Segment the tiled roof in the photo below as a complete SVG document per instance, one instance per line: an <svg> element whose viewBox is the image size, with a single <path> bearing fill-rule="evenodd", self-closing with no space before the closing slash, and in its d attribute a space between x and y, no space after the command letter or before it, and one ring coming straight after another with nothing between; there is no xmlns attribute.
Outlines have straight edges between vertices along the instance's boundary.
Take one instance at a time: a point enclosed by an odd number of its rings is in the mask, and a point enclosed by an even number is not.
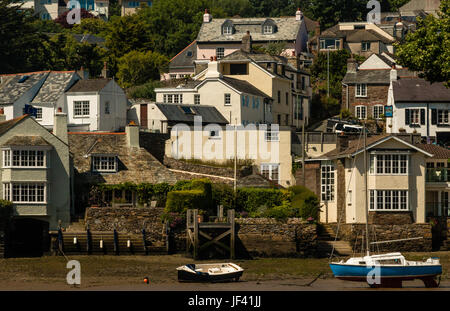
<svg viewBox="0 0 450 311"><path fill-rule="evenodd" d="M241 42L243 37L246 33L246 31L250 31L253 42L284 41L292 41L296 40L302 21L296 21L295 16L291 17L267 18L234 18L226 19L214 18L208 23L203 23L197 37L197 42L209 42L213 41L218 42ZM276 32L272 34L262 34L262 25L268 19L272 20L276 25ZM229 35L223 35L221 27L223 23L228 20L232 21L236 33Z"/></svg>
<svg viewBox="0 0 450 311"><path fill-rule="evenodd" d="M424 79L414 78L416 79L402 79L393 82L393 86L394 100L397 102L450 102L450 88L446 88L443 83L439 83L437 82L432 84Z"/></svg>
<svg viewBox="0 0 450 311"><path fill-rule="evenodd" d="M420 148L429 153L434 154L433 159L450 159L450 150L437 145L431 144L417 144L416 146Z"/></svg>
<svg viewBox="0 0 450 311"><path fill-rule="evenodd" d="M360 83L371 84L381 84L390 85L390 69L367 69L365 70L359 70L355 73L347 72L342 82L348 84ZM413 77L417 75L413 72L412 72L407 69L397 69L397 73L398 77Z"/></svg>
<svg viewBox="0 0 450 311"><path fill-rule="evenodd" d="M62 72L54 72L52 71L47 77L44 83L37 94L34 98L32 102L34 104L54 104L68 88L70 88L72 80L75 75L75 79L81 79L74 71Z"/></svg>
<svg viewBox="0 0 450 311"><path fill-rule="evenodd" d="M345 149L341 151L339 149L335 149L321 156L320 158L337 158L352 154L360 150L363 150L363 139L361 138L362 139L358 139L350 140L348 143L348 147ZM384 135L379 135L367 137L366 142L367 147L389 136L388 134L382 134Z"/></svg>
<svg viewBox="0 0 450 311"><path fill-rule="evenodd" d="M45 79L49 73L49 71L44 71L42 72L24 73L9 75L1 75L3 81L0 85L0 104L12 104L22 96L28 91L39 83L43 83Z"/></svg>
<svg viewBox="0 0 450 311"><path fill-rule="evenodd" d="M101 90L113 79L109 79L102 78L98 79L93 79L79 80L67 91L68 93L81 92L96 92Z"/></svg>
<svg viewBox="0 0 450 311"><path fill-rule="evenodd" d="M220 112L216 108L212 106L202 105L190 105L168 104L157 103L156 105L161 112L165 115L168 121L175 122L181 122L194 123L194 116L202 116L202 122L205 123L228 124L228 122ZM186 113L183 109L190 110L194 113Z"/></svg>
<svg viewBox="0 0 450 311"><path fill-rule="evenodd" d="M5 143L4 146L49 146L51 145L40 136L14 136Z"/></svg>

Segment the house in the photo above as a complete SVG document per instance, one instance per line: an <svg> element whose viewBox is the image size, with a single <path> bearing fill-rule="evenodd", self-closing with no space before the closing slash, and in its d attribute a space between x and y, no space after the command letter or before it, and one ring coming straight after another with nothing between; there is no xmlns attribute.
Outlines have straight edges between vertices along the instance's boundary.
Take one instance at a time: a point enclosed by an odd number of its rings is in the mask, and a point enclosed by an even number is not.
<svg viewBox="0 0 450 311"><path fill-rule="evenodd" d="M197 45L197 61L204 60L207 62L210 58L216 56L219 60L223 57L228 55L240 49L242 37L249 31L252 35L253 44L264 46L271 42L281 42L285 44L283 55L297 55L306 50L306 44L308 39L308 35L302 11L299 8L294 16L290 17L268 18L230 18L226 19L218 18L214 18L206 10L203 18L203 22L196 39Z"/></svg>
<svg viewBox="0 0 450 311"><path fill-rule="evenodd" d="M400 11L401 15L408 16L406 15L416 14L421 11L427 14L432 14L436 16L437 16L437 12L439 11L441 3L441 0L412 0L400 7L399 11Z"/></svg>
<svg viewBox="0 0 450 311"><path fill-rule="evenodd" d="M272 106L272 98L268 95L247 81L224 75L219 72L219 64L216 60L211 60L208 65L201 78L197 80L182 83L175 87L157 88L155 90L157 103L166 103L214 106L230 124L255 124L272 123L272 118L271 108ZM151 118L149 111L149 118Z"/></svg>
<svg viewBox="0 0 450 311"><path fill-rule="evenodd" d="M342 109L346 109L350 111L353 116L359 119L364 120L369 118L376 119L382 119L385 113L384 108L388 103L388 96L391 80L397 80L417 75L405 68L395 69L391 67L396 65L385 54L377 55L373 54L363 63L359 67L356 60L352 58L347 61L347 72L342 81ZM390 69L386 68L391 65Z"/></svg>
<svg viewBox="0 0 450 311"><path fill-rule="evenodd" d="M353 22L349 23L340 23L325 30L308 41L309 49L312 53L326 52L330 50L340 50L345 49L351 53L367 57L374 53L380 54L384 52L394 53L394 49L393 44L396 40L396 38L380 28L379 26L372 23L364 22Z"/></svg>
<svg viewBox="0 0 450 311"><path fill-rule="evenodd" d="M449 123L450 100L450 89L446 88L443 83L431 83L419 78L393 80L389 88L389 93L387 105L392 106L393 114L392 118L387 118L387 133L394 133L404 132L409 133L418 133L423 137L433 141L437 141L443 143L449 143L450 121Z"/></svg>
<svg viewBox="0 0 450 311"><path fill-rule="evenodd" d="M25 115L8 120L7 121L4 114L0 115L1 119L0 126L1 164L2 168L0 176L2 184L1 191L1 198L12 202L14 206L14 223L19 227L28 223L31 231L36 230L31 235L36 234L42 238L43 230L57 230L59 221L63 225L67 225L70 221L72 205L71 198L71 172L69 148L67 142L67 118L65 114L57 112L55 116L55 128L52 134L32 117Z"/></svg>
<svg viewBox="0 0 450 311"><path fill-rule="evenodd" d="M224 117L214 106L200 105L163 104L159 103L153 103L148 105L148 129L161 133L171 133L171 130L178 124L184 124L188 126L194 126L195 117L201 117L201 121L199 125L215 124L223 126L229 123Z"/></svg>
<svg viewBox="0 0 450 311"><path fill-rule="evenodd" d="M271 107L272 119L272 123L283 125L301 127L302 123L308 124L309 119L312 91L310 85L310 77L309 73L298 67L299 61L296 57L290 58L286 58L282 56L275 56L264 53L258 53L253 50L250 35L248 34L242 38L242 48L222 58L219 62L219 66L218 70L223 76L239 80L246 81L273 99ZM205 69L194 77L195 80L202 80L206 79L206 74L210 71Z"/></svg>
<svg viewBox="0 0 450 311"><path fill-rule="evenodd" d="M168 80L179 79L193 76L195 73L195 66L194 62L197 57L197 43L195 39L192 43L191 43L180 52L171 59L169 63L169 73L161 73L161 80Z"/></svg>
<svg viewBox="0 0 450 311"><path fill-rule="evenodd" d="M105 78L91 79L78 80L71 88L66 91L66 99L67 105L63 111L67 111L68 115L68 125L71 131L119 131L124 129L126 124L128 102L124 91L113 79Z"/></svg>
<svg viewBox="0 0 450 311"><path fill-rule="evenodd" d="M69 10L68 6L69 4L69 0L34 0L34 13L42 19L45 20L53 20L65 12ZM109 17L109 0L79 0L80 8L84 9L88 11L95 16L98 16L105 19Z"/></svg>
<svg viewBox="0 0 450 311"><path fill-rule="evenodd" d="M257 171L265 178L274 182L284 187L294 186L295 182L292 172L291 137L291 129L288 127L273 127L249 125L227 126L211 125L198 128L194 128L180 125L172 129L170 139L166 141L166 149L165 153L166 157L176 159L194 159L207 162L225 163L234 159L251 161L253 165L257 167Z"/></svg>
<svg viewBox="0 0 450 311"><path fill-rule="evenodd" d="M121 7L121 16L129 15L132 14L136 13L136 10L142 7L148 7L152 6L152 1L150 0L139 0L131 1L123 0L119 0L119 3Z"/></svg>

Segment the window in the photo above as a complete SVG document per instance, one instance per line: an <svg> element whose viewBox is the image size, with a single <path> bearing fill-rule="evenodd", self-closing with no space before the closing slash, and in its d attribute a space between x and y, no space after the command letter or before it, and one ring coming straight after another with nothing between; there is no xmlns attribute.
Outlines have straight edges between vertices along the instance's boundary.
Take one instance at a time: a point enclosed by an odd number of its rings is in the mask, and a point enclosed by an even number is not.
<svg viewBox="0 0 450 311"><path fill-rule="evenodd" d="M330 38L322 38L324 39L320 39L320 49L340 49L340 39Z"/></svg>
<svg viewBox="0 0 450 311"><path fill-rule="evenodd" d="M183 94L164 94L163 97L163 102L166 103L183 103Z"/></svg>
<svg viewBox="0 0 450 311"><path fill-rule="evenodd" d="M46 187L45 183L5 183L3 190L3 199L11 201L14 203L46 203Z"/></svg>
<svg viewBox="0 0 450 311"><path fill-rule="evenodd" d="M245 99L246 107L249 107L249 96L247 95L246 94Z"/></svg>
<svg viewBox="0 0 450 311"><path fill-rule="evenodd" d="M409 209L408 198L408 191L404 190L370 190L370 200L369 209L372 210L390 211L407 210Z"/></svg>
<svg viewBox="0 0 450 311"><path fill-rule="evenodd" d="M356 84L356 97L367 97L367 85L365 84Z"/></svg>
<svg viewBox="0 0 450 311"><path fill-rule="evenodd" d="M110 104L107 100L107 102L105 102L105 114L110 114Z"/></svg>
<svg viewBox="0 0 450 311"><path fill-rule="evenodd" d="M261 167L261 174L266 178L274 181L279 182L279 164L262 164Z"/></svg>
<svg viewBox="0 0 450 311"><path fill-rule="evenodd" d="M92 156L92 171L97 172L116 172L117 170L117 157L115 156L101 155L97 156Z"/></svg>
<svg viewBox="0 0 450 311"><path fill-rule="evenodd" d="M3 167L16 167L20 168L27 167L33 168L40 167L46 167L45 155L45 151L41 150L11 150L3 150Z"/></svg>
<svg viewBox="0 0 450 311"><path fill-rule="evenodd" d="M220 59L224 57L224 53L225 49L221 47L217 47L219 48L216 48L216 53L217 59Z"/></svg>
<svg viewBox="0 0 450 311"><path fill-rule="evenodd" d="M449 123L449 110L444 110L438 109L437 112L437 124L440 125L448 125Z"/></svg>
<svg viewBox="0 0 450 311"><path fill-rule="evenodd" d="M263 29L263 33L266 34L272 34L273 32L273 26L271 25L264 25Z"/></svg>
<svg viewBox="0 0 450 311"><path fill-rule="evenodd" d="M89 101L74 101L74 117L88 117L90 114Z"/></svg>
<svg viewBox="0 0 450 311"><path fill-rule="evenodd" d="M281 92L279 91L278 90L277 95L278 103L281 103Z"/></svg>
<svg viewBox="0 0 450 311"><path fill-rule="evenodd" d="M418 109L411 109L410 112L410 124L415 125L419 125L420 123L420 110Z"/></svg>
<svg viewBox="0 0 450 311"><path fill-rule="evenodd" d="M376 105L374 106L373 107L373 118L376 119L381 119L381 116L384 115L384 106L382 105Z"/></svg>
<svg viewBox="0 0 450 311"><path fill-rule="evenodd" d="M361 45L361 51L366 52L366 51L370 51L371 43L369 42L362 42Z"/></svg>
<svg viewBox="0 0 450 311"><path fill-rule="evenodd" d="M367 116L366 111L366 106L357 106L355 107L356 111L356 117L359 119L366 119Z"/></svg>
<svg viewBox="0 0 450 311"><path fill-rule="evenodd" d="M426 119L426 110L424 109L405 109L405 125L409 125L413 127L418 127L421 125L425 125ZM432 123L433 125L433 120Z"/></svg>
<svg viewBox="0 0 450 311"><path fill-rule="evenodd" d="M194 94L194 104L199 105L200 105L200 94Z"/></svg>
<svg viewBox="0 0 450 311"><path fill-rule="evenodd" d="M36 110L36 119L38 120L42 120L42 108L35 108Z"/></svg>
<svg viewBox="0 0 450 311"><path fill-rule="evenodd" d="M220 139L220 131L218 130L211 130L209 134L209 137L212 138Z"/></svg>
<svg viewBox="0 0 450 311"><path fill-rule="evenodd" d="M177 74L171 74L169 75L170 79L176 79L177 78Z"/></svg>
<svg viewBox="0 0 450 311"><path fill-rule="evenodd" d="M233 27L231 26L224 26L223 29L223 34L226 35L232 35L233 33Z"/></svg>
<svg viewBox="0 0 450 311"><path fill-rule="evenodd" d="M224 94L224 105L227 106L231 106L231 94Z"/></svg>
<svg viewBox="0 0 450 311"><path fill-rule="evenodd" d="M322 201L333 201L334 199L334 191L335 177L334 166L332 162L324 162L321 166L321 197Z"/></svg>
<svg viewBox="0 0 450 311"><path fill-rule="evenodd" d="M377 175L408 175L408 168L409 156L405 154L370 154L370 172L372 175L375 171Z"/></svg>
<svg viewBox="0 0 450 311"><path fill-rule="evenodd" d="M279 139L279 130L267 129L265 133L265 141L278 141Z"/></svg>
<svg viewBox="0 0 450 311"><path fill-rule="evenodd" d="M128 7L133 8L139 7L140 5L139 1L129 1L128 3Z"/></svg>
<svg viewBox="0 0 450 311"><path fill-rule="evenodd" d="M290 93L286 92L285 97L285 101L286 105L289 105L289 94Z"/></svg>
<svg viewBox="0 0 450 311"><path fill-rule="evenodd" d="M230 64L230 75L247 75L248 73L247 68L247 64Z"/></svg>

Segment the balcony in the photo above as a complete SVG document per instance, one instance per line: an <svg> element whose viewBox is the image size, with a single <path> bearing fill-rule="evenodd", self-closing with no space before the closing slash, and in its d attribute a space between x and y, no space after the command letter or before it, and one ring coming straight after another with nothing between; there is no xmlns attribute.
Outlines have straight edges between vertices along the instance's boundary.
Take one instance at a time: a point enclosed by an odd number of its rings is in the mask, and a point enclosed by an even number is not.
<svg viewBox="0 0 450 311"><path fill-rule="evenodd" d="M439 202L432 203L434 202L427 202L426 205L426 216L429 217L450 217L450 213L449 204L448 202L442 203L443 202L437 203Z"/></svg>
<svg viewBox="0 0 450 311"><path fill-rule="evenodd" d="M438 169L427 168L426 171L426 182L429 183L445 183L450 182L449 169L450 168L436 168Z"/></svg>

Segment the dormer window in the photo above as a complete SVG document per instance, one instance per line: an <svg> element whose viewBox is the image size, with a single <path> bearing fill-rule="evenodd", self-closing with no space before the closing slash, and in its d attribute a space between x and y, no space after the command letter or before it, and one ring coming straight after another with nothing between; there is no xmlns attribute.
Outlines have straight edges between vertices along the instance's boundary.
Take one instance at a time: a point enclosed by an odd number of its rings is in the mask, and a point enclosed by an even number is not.
<svg viewBox="0 0 450 311"><path fill-rule="evenodd" d="M272 34L276 32L276 26L275 22L271 19L267 19L262 25L262 33L265 34Z"/></svg>
<svg viewBox="0 0 450 311"><path fill-rule="evenodd" d="M233 24L231 20L226 20L222 25L222 34L225 35L232 35L234 33L234 29Z"/></svg>
<svg viewBox="0 0 450 311"><path fill-rule="evenodd" d="M117 156L113 155L92 155L92 171L95 172L117 172Z"/></svg>

